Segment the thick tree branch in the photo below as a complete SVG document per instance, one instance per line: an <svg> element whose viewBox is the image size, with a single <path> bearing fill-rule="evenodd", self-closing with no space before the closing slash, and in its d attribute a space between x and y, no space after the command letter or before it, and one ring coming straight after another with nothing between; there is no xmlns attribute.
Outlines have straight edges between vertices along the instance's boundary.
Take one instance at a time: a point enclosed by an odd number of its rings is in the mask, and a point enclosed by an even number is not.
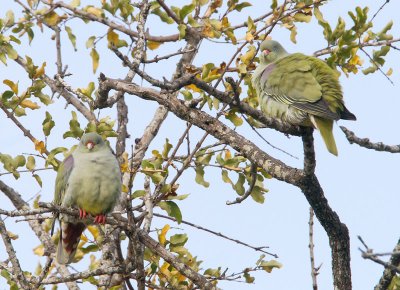
<svg viewBox="0 0 400 290"><path fill-rule="evenodd" d="M112 79L106 79L99 84L99 90L109 91L110 89L121 90L129 94L136 95L140 97L155 101L164 106L170 111L180 118L193 124L201 128L223 142L229 145L242 154L251 161L264 169L277 179L293 184L297 184L302 177L302 171L288 166L276 159L270 156L261 150L254 144L228 127L220 121L201 111L187 107L182 100L171 98L169 94L163 94L151 89L140 87L134 84Z"/></svg>

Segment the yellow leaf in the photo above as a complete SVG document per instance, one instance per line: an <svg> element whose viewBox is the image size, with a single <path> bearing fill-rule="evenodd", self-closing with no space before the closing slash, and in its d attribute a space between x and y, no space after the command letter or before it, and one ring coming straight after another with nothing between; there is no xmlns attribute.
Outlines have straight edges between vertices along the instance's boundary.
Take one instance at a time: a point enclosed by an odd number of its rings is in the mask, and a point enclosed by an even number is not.
<svg viewBox="0 0 400 290"><path fill-rule="evenodd" d="M160 244L164 246L166 242L166 235L168 231L170 228L169 224L166 224L163 228L158 236L159 242Z"/></svg>
<svg viewBox="0 0 400 290"><path fill-rule="evenodd" d="M240 57L241 61L247 65L249 65L251 61L255 56L257 51L255 46L253 45L251 45L246 53Z"/></svg>
<svg viewBox="0 0 400 290"><path fill-rule="evenodd" d="M119 35L112 30L110 29L107 34L107 39L110 47L111 46L116 46L119 40Z"/></svg>
<svg viewBox="0 0 400 290"><path fill-rule="evenodd" d="M12 231L7 231L7 235L8 235L10 239L15 240L16 240L20 237L18 235L11 232Z"/></svg>
<svg viewBox="0 0 400 290"><path fill-rule="evenodd" d="M94 15L100 18L104 17L103 16L103 10L99 8L93 6L89 6L84 10L89 13Z"/></svg>
<svg viewBox="0 0 400 290"><path fill-rule="evenodd" d="M230 150L225 150L225 159L227 160L232 158L232 154L231 154Z"/></svg>
<svg viewBox="0 0 400 290"><path fill-rule="evenodd" d="M6 79L2 82L6 85L10 87L12 91L16 94L18 94L18 83L19 82L15 83L13 81Z"/></svg>
<svg viewBox="0 0 400 290"><path fill-rule="evenodd" d="M250 32L246 32L246 38L245 36L246 41L252 41L254 38L253 34Z"/></svg>
<svg viewBox="0 0 400 290"><path fill-rule="evenodd" d="M187 86L186 85L186 89L191 90L195 92L201 92L201 88L200 90L196 85L192 84Z"/></svg>
<svg viewBox="0 0 400 290"><path fill-rule="evenodd" d="M393 72L393 70L394 69L390 68L389 69L386 73L387 76L391 76Z"/></svg>
<svg viewBox="0 0 400 290"><path fill-rule="evenodd" d="M121 188L122 192L127 193L129 192L129 188L124 184L122 184L122 190Z"/></svg>
<svg viewBox="0 0 400 290"><path fill-rule="evenodd" d="M74 8L78 7L80 4L80 0L72 0L72 3L71 1L70 6L72 6Z"/></svg>
<svg viewBox="0 0 400 290"><path fill-rule="evenodd" d="M90 54L90 55L92 58L92 63L93 73L96 73L97 67L98 69L99 61L99 55L97 51L93 48Z"/></svg>
<svg viewBox="0 0 400 290"><path fill-rule="evenodd" d="M39 256L43 256L44 254L44 246L42 245L40 245L36 247L33 250L34 254L38 255Z"/></svg>
<svg viewBox="0 0 400 290"><path fill-rule="evenodd" d="M154 50L158 48L162 43L162 42L153 41L149 40L148 42L147 40L147 46L150 50Z"/></svg>
<svg viewBox="0 0 400 290"><path fill-rule="evenodd" d="M34 78L38 78L42 76L45 72L45 70L46 62L44 62L40 68L36 70L35 75L34 73Z"/></svg>
<svg viewBox="0 0 400 290"><path fill-rule="evenodd" d="M290 28L290 39L293 43L297 43L296 37L297 35L297 30L296 26L292 26L294 27Z"/></svg>
<svg viewBox="0 0 400 290"><path fill-rule="evenodd" d="M94 238L94 239L98 240L97 239L99 236L99 230L97 226L89 225L87 228Z"/></svg>
<svg viewBox="0 0 400 290"><path fill-rule="evenodd" d="M121 170L121 172L126 173L124 172L128 172L129 168L128 158L128 154L129 153L125 152L122 154L123 162L120 166Z"/></svg>
<svg viewBox="0 0 400 290"><path fill-rule="evenodd" d="M168 268L170 265L169 263L165 262L163 262L165 263L161 266L160 271L165 277L169 278L171 276L171 272L168 269Z"/></svg>
<svg viewBox="0 0 400 290"><path fill-rule="evenodd" d="M53 11L51 11L45 15L43 19L45 23L49 25L50 26L54 26L58 24L62 19L58 14Z"/></svg>
<svg viewBox="0 0 400 290"><path fill-rule="evenodd" d="M29 108L33 110L36 109L40 108L40 106L36 103L26 99L24 100L20 103L21 107L25 108Z"/></svg>
<svg viewBox="0 0 400 290"><path fill-rule="evenodd" d="M35 149L35 150L42 154L46 151L45 145L43 141L40 141L35 139L34 141Z"/></svg>

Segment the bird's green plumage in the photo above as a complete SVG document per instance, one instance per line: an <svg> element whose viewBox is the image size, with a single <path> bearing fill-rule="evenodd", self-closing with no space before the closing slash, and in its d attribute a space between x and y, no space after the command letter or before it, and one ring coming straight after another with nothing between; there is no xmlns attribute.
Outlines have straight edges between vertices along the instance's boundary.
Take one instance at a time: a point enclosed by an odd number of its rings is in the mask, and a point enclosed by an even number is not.
<svg viewBox="0 0 400 290"><path fill-rule="evenodd" d="M343 119L356 120L355 116L347 110L344 104L342 90L339 81L339 73L331 68L323 61L315 57L309 56L299 53L289 54L278 42L270 40L265 40L261 45L260 65L256 69L252 78L252 82L258 94L261 108L266 115L296 125L313 126L318 128L328 149L332 154L337 155L337 151L335 141L332 132L333 120Z"/></svg>
<svg viewBox="0 0 400 290"><path fill-rule="evenodd" d="M111 212L116 202L121 191L121 176L118 162L108 146L97 133L87 133L82 137L80 142L73 154L67 157L60 166L57 174L56 181L54 199L54 203L60 205L67 207L79 208L94 216L105 214ZM70 263L74 256L76 250L77 241L64 241L62 235L75 238L79 240L80 235L79 231L83 231L87 222L84 220L79 220L70 216L60 214L61 226L61 234L57 256L58 263ZM71 243L76 244L74 248L70 251L66 251L65 243ZM93 148L88 148L88 143L93 143Z"/></svg>

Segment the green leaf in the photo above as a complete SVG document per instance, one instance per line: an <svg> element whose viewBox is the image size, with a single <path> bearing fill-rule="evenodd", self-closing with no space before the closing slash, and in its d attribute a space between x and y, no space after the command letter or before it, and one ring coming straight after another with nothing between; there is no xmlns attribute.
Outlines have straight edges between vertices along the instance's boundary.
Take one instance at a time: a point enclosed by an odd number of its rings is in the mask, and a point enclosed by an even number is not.
<svg viewBox="0 0 400 290"><path fill-rule="evenodd" d="M68 35L68 37L71 42L73 46L75 51L77 51L76 44L76 36L72 33L72 29L68 26L65 26L65 29Z"/></svg>
<svg viewBox="0 0 400 290"><path fill-rule="evenodd" d="M218 269L214 269L210 268L205 270L204 275L207 275L213 277L220 277L221 275L221 267L216 268Z"/></svg>
<svg viewBox="0 0 400 290"><path fill-rule="evenodd" d="M176 234L170 237L170 243L176 246L182 246L187 242L188 238L187 234Z"/></svg>
<svg viewBox="0 0 400 290"><path fill-rule="evenodd" d="M303 22L308 23L311 21L312 16L310 14L306 14L299 12L294 15L294 17L295 21L299 22Z"/></svg>
<svg viewBox="0 0 400 290"><path fill-rule="evenodd" d="M170 17L163 11L159 8L153 9L152 14L158 15L161 20L162 21L168 24L170 24L174 23L174 20Z"/></svg>
<svg viewBox="0 0 400 290"><path fill-rule="evenodd" d="M235 110L233 110L229 111L226 115L225 113L225 118L229 120L236 126L241 126L243 123L243 119L238 116L234 111Z"/></svg>
<svg viewBox="0 0 400 290"><path fill-rule="evenodd" d="M22 155L17 155L13 160L12 162L15 169L16 168L21 167L25 165L26 164L26 160L24 156Z"/></svg>
<svg viewBox="0 0 400 290"><path fill-rule="evenodd" d="M221 172L222 176L222 180L226 183L233 184L232 180L229 178L228 171L226 170L222 170Z"/></svg>
<svg viewBox="0 0 400 290"><path fill-rule="evenodd" d="M88 88L78 88L77 92L78 91L81 92L83 94L91 100L93 100L92 94L95 89L95 85L94 82L90 82L87 87Z"/></svg>
<svg viewBox="0 0 400 290"><path fill-rule="evenodd" d="M271 273L272 269L277 268L279 269L282 268L283 265L279 262L275 260L272 260L268 261L260 261L262 262L258 265L263 268L266 272Z"/></svg>
<svg viewBox="0 0 400 290"><path fill-rule="evenodd" d="M27 159L26 168L31 171L35 168L36 164L35 163L35 158L32 156L28 156Z"/></svg>
<svg viewBox="0 0 400 290"><path fill-rule="evenodd" d="M196 174L195 180L198 184L202 185L207 188L208 186L209 188L210 183L204 180L204 167L202 166L196 166L196 170L195 168Z"/></svg>
<svg viewBox="0 0 400 290"><path fill-rule="evenodd" d="M46 117L43 122L42 125L43 126L42 128L45 136L49 136L52 128L55 126L55 122L53 121L52 117L49 112L46 111Z"/></svg>
<svg viewBox="0 0 400 290"><path fill-rule="evenodd" d="M137 190L133 192L131 196L132 200L133 199L144 196L146 193L146 191L144 190Z"/></svg>
<svg viewBox="0 0 400 290"><path fill-rule="evenodd" d="M178 25L179 35L179 40L183 39L185 37L186 33L186 25L184 24L180 24Z"/></svg>
<svg viewBox="0 0 400 290"><path fill-rule="evenodd" d="M80 124L77 119L77 115L76 112L72 111L71 114L72 114L72 118L69 123L70 127L70 131L64 133L63 137L64 139L70 137L79 138L83 135L84 131L80 128Z"/></svg>
<svg viewBox="0 0 400 290"><path fill-rule="evenodd" d="M39 185L41 188L42 186L42 181L39 175L35 174L33 174L33 176Z"/></svg>
<svg viewBox="0 0 400 290"><path fill-rule="evenodd" d="M183 6L181 10L179 12L179 18L182 20L184 20L186 16L194 10L195 6L194 4L191 4Z"/></svg>
<svg viewBox="0 0 400 290"><path fill-rule="evenodd" d="M265 199L264 193L263 193L262 189L258 186L254 186L253 190L252 190L251 194L250 194L254 201L256 201L258 203L264 203Z"/></svg>
<svg viewBox="0 0 400 290"><path fill-rule="evenodd" d="M95 252L97 252L99 250L99 246L97 244L93 244L91 245L90 245L84 248L83 247L79 249L84 253Z"/></svg>
<svg viewBox="0 0 400 290"><path fill-rule="evenodd" d="M91 36L91 38L90 36L86 42L86 48L90 48L94 47L94 42L96 39L96 37L95 36Z"/></svg>
<svg viewBox="0 0 400 290"><path fill-rule="evenodd" d="M177 221L179 225L182 221L182 215L180 210L178 206L175 202L171 201L162 201L158 203L159 207L166 211L167 213L170 217L174 217Z"/></svg>
<svg viewBox="0 0 400 290"><path fill-rule="evenodd" d="M170 150L172 149L173 145L169 143L169 139L167 137L166 139L166 143L165 141L164 147L162 153L162 157L167 158Z"/></svg>
<svg viewBox="0 0 400 290"><path fill-rule="evenodd" d="M233 185L233 189L240 195L242 196L245 192L244 184L245 182L245 178L244 174L240 173L239 174L238 179L236 183Z"/></svg>
<svg viewBox="0 0 400 290"><path fill-rule="evenodd" d="M252 4L248 2L241 2L243 3L236 4L234 8L234 10L236 10L240 12L241 12L241 10L247 7L253 6L252 5Z"/></svg>
<svg viewBox="0 0 400 290"><path fill-rule="evenodd" d="M250 275L246 270L244 273L244 276L246 283L253 283L255 279L255 278Z"/></svg>

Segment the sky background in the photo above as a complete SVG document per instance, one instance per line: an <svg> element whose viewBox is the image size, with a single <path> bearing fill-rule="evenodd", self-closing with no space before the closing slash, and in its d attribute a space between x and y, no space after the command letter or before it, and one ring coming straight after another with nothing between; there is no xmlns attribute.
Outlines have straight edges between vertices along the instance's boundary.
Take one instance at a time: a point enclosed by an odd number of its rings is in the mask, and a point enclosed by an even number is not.
<svg viewBox="0 0 400 290"><path fill-rule="evenodd" d="M238 205L227 206L224 202L237 198L230 185L222 183L219 170L206 172L205 179L212 184L207 189L194 182L194 170L188 170L180 183L179 194L190 193L190 197L179 203L184 219L256 246L270 246L269 250L278 255L283 268L270 273L260 272L253 275L257 278L254 285L234 282L222 282L218 285L223 289L280 289L284 290L311 289L311 280L308 243L308 225L309 205L299 189L275 180L267 180L265 184L269 190L264 204L259 204L250 199ZM335 125L334 132L340 156L336 157L327 152L320 136L314 133L317 162L316 172L330 205L349 229L351 242L353 289L372 289L381 276L383 269L380 265L362 259L358 248L362 246L356 235L362 236L366 243L377 252L390 252L398 240L400 232L397 226L400 182L399 175L399 155L373 151L349 144L341 130ZM387 144L399 144L399 135L397 125L400 121L398 88L400 79L399 52L390 51L384 71L392 67L394 71L391 77L394 86L381 74L341 76L346 105L357 117L357 122L339 121L339 125L344 125L361 137L369 137L373 142L381 141ZM189 240L186 245L194 256L203 261L203 269L220 267L229 268L229 272L238 272L255 264L261 254L234 243L182 225L170 224L176 228L171 233L189 233ZM99 73L104 72L109 77L123 78L127 68L121 68L120 62L107 50L105 41L99 43L99 49L104 51L97 74L92 73L89 51L85 47L86 38L105 28L98 26L84 26L80 20L70 24L77 36L78 51L74 52L69 41L64 34L63 43L64 62L74 74L66 80L75 88L87 86L88 82L97 80ZM77 142L71 138L63 140L62 135L68 128L71 107L65 107L65 101L61 99L47 108L31 112L20 120L39 139L43 138L41 126L46 109L52 114L56 124L48 141L48 148L59 146L70 147ZM264 129L258 131L269 141L301 159L297 160L269 147L245 124L237 130L273 156L297 168L302 168L302 147L300 138L294 137L288 138L272 130ZM297 44L290 43L288 30L278 27L271 33L272 38L280 41L289 52L301 52L308 54L327 46L320 28L315 21L309 24L298 24ZM30 174L22 174L17 182L11 175L2 175L0 179L17 190L26 201L40 194L43 201L52 201L55 175L54 171L42 171L43 188L39 187ZM19 235L19 239L13 242L24 269L33 271L40 259L32 253L32 248L40 243L25 223L8 218L6 222L8 229ZM33 145L3 113L0 118L0 152L12 155L34 152ZM48 39L49 32L45 29L44 34L36 30L35 38L30 46L25 45L17 48L18 54L31 56L37 64L47 61L46 73L51 77L55 72L55 43ZM327 235L317 221L314 229L315 257L316 265L322 264L318 277L319 289L332 289L331 258ZM132 96L127 96L130 122L128 128L131 137L128 149L135 138L140 137L158 105ZM344 18L348 27L352 23L346 12L358 5L370 7L370 15L374 14L384 1L331 1L320 9L333 27L339 15ZM228 60L237 48L222 44L216 44L205 40L193 64L200 65L209 62L220 63ZM161 149L167 137L173 145L184 131L186 125L170 113L156 139L148 150ZM396 21L400 5L399 1L390 1L375 19L375 30L379 31L391 18L395 21L392 32L395 38L400 36L399 25ZM1 82L5 79L19 80L20 90L30 84L25 74L17 65L10 61L7 67L0 65L0 93L8 88ZM232 24L245 21L249 15L257 16L269 11L270 1L253 1L253 7L236 14L230 20ZM174 71L177 58L173 58L162 64L146 67L146 71L159 78L168 77ZM155 35L173 32L174 26L151 25L155 17L151 16L148 23L151 33ZM0 16L4 18L6 11L17 7L13 0L4 0L0 12ZM171 44L165 44L151 55L169 53L176 48ZM204 133L195 127L191 133L191 143L195 144ZM10 202L0 193L0 208L12 209ZM152 228L161 228L169 221L156 218ZM101 111L101 116L116 117L114 108ZM85 269L90 261L84 260L72 266L78 269ZM5 260L4 244L0 243L0 260ZM134 184L134 189L143 189L143 184L140 178ZM5 289L5 281L0 278L0 289ZM86 126L86 121L80 117L82 126ZM365 58L365 67L370 65ZM211 137L207 143L215 141Z"/></svg>

